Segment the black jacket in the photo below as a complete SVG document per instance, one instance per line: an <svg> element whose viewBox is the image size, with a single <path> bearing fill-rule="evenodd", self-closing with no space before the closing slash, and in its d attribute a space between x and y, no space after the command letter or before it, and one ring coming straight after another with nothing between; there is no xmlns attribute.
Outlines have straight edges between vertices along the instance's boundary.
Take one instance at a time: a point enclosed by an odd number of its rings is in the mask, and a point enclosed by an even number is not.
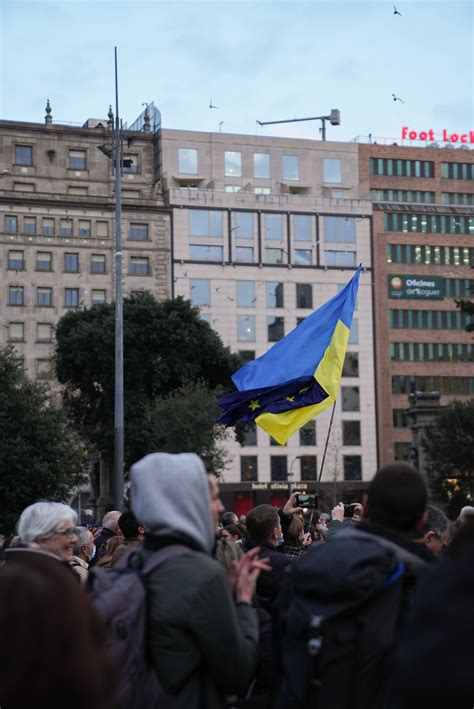
<svg viewBox="0 0 474 709"><path fill-rule="evenodd" d="M409 618L397 652L394 675L387 709L419 709L424 706L433 709L444 709L449 706L458 709L471 709L474 705L473 659L474 655L474 615L473 610L474 588L474 533L470 539L466 538L458 549L448 550L438 563L432 565L417 587L414 599L412 613Z"/></svg>
<svg viewBox="0 0 474 709"><path fill-rule="evenodd" d="M258 579L256 589L259 603L273 618L274 612L274 603L279 593L285 574L286 568L292 563L291 559L280 551L275 546L268 544L260 544L251 540L245 540L243 547L244 552L256 547L261 547L260 557L267 558L272 571L266 572L261 572Z"/></svg>

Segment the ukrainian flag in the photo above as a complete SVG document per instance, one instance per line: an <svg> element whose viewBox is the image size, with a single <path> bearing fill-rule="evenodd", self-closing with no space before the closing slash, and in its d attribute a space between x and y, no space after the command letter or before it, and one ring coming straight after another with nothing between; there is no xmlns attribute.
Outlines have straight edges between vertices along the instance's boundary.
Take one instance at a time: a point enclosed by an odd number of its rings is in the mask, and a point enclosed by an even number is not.
<svg viewBox="0 0 474 709"><path fill-rule="evenodd" d="M227 426L254 421L279 443L284 446L294 432L334 403L336 399L346 352L359 283L360 266L352 279L340 292L308 317L298 326L263 355L242 367L231 377L239 391L220 397L219 404L223 411L218 421Z"/></svg>

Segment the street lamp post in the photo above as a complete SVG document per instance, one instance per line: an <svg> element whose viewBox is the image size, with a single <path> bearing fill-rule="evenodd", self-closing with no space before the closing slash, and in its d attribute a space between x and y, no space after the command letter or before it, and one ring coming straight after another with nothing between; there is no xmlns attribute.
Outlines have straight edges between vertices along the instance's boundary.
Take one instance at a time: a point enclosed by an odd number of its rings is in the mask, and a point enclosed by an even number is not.
<svg viewBox="0 0 474 709"><path fill-rule="evenodd" d="M116 104L115 127L113 139L113 168L115 172L115 389L114 418L114 463L113 486L114 509L123 510L124 462L124 393L123 370L123 304L122 281L122 246L121 223L121 184L122 162L122 145L121 124L119 116L117 55L117 47L115 47L115 92Z"/></svg>
<svg viewBox="0 0 474 709"><path fill-rule="evenodd" d="M301 455L297 455L293 460L290 466L290 470L287 477L289 478L290 486L290 490L289 488L290 495L292 494L293 490L293 475L294 475L293 471L293 467L295 463L298 459L301 459Z"/></svg>

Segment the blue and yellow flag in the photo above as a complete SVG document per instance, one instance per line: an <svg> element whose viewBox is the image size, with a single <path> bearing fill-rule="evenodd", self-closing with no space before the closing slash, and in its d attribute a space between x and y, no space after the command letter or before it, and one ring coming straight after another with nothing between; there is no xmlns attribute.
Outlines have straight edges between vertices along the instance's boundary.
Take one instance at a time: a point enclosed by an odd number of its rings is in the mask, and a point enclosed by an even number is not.
<svg viewBox="0 0 474 709"><path fill-rule="evenodd" d="M219 405L224 410L218 421L227 426L254 421L281 445L285 445L294 432L334 403L336 399L346 352L359 283L360 267L352 278L340 292L308 317L297 327L260 357L248 363L231 376L239 391L219 397Z"/></svg>

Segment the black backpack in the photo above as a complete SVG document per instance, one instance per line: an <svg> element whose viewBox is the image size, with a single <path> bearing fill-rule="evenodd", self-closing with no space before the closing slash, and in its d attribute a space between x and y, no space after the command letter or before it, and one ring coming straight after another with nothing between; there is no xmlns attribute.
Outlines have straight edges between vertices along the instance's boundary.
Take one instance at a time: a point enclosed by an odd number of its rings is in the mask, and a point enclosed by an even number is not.
<svg viewBox="0 0 474 709"><path fill-rule="evenodd" d="M313 548L291 567L278 603L279 617L280 653L283 675L279 707L286 709L375 709L382 704L387 689L393 649L397 638L403 587L404 566L396 558L392 549L384 547L373 535L351 530L348 535L341 532L329 542Z"/></svg>

